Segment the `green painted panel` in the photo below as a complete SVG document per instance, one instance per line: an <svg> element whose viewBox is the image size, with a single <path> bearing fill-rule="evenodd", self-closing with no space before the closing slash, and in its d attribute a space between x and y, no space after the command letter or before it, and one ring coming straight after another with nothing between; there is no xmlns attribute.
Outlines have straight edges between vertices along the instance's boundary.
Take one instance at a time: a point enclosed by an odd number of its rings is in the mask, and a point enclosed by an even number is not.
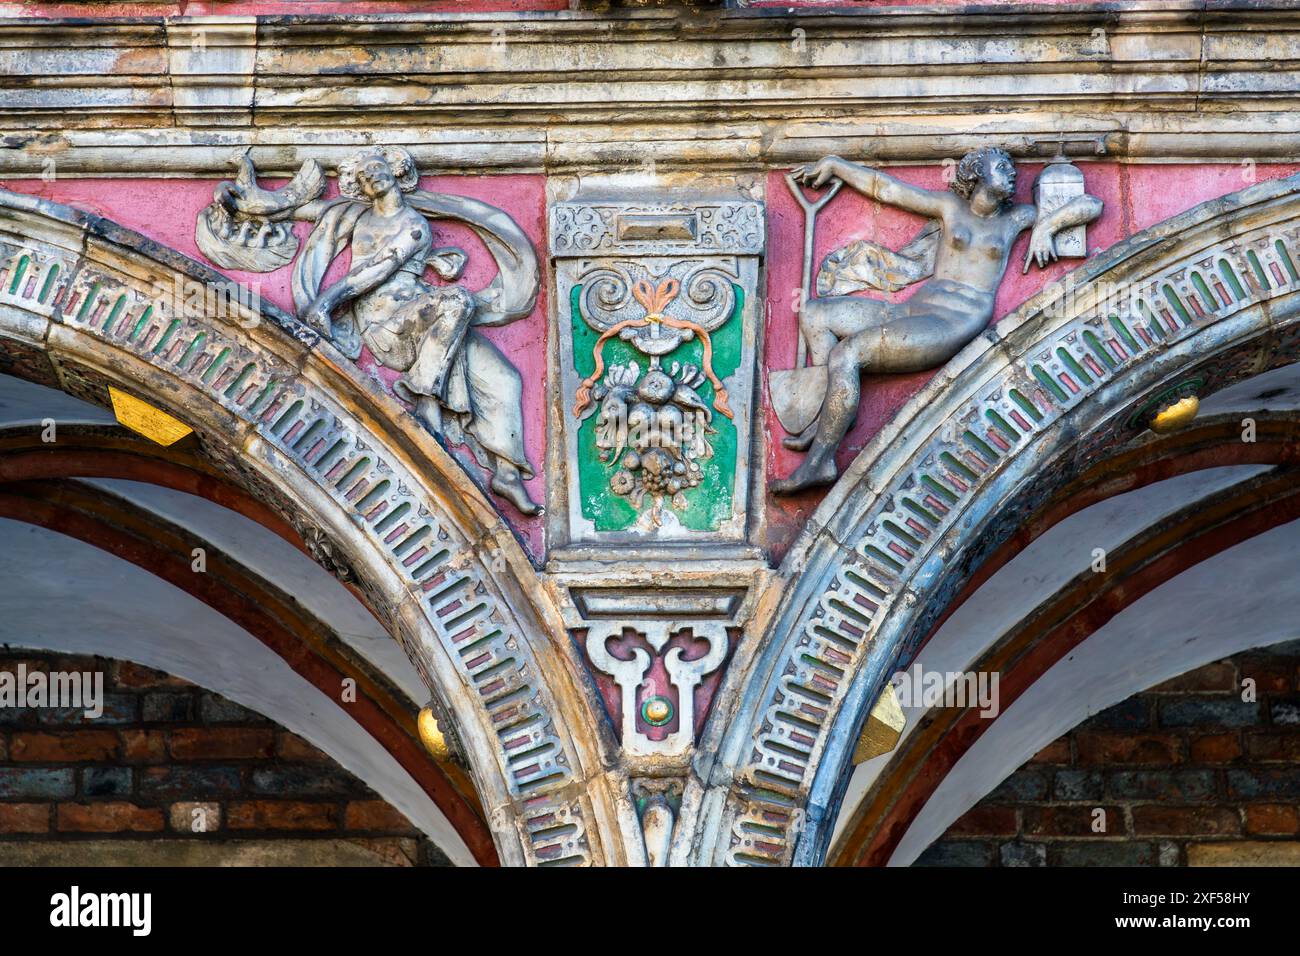
<svg viewBox="0 0 1300 956"><path fill-rule="evenodd" d="M735 422L714 410L710 426L715 431L706 436L714 452L711 457L699 461L703 477L698 485L684 490L685 508L675 509L667 498L662 509L673 512L683 527L697 531L716 531L731 515L736 469L738 437ZM653 503L648 495L639 510L627 498L612 491L609 478L620 468L617 461L602 462L596 442L596 427L600 402L595 400L594 407L580 425L577 433L579 493L581 514L593 523L597 531L622 531L634 526L640 513L651 509ZM730 317L711 335L713 372L724 382L738 369L742 357L744 291L733 283L736 304ZM571 321L576 370L580 379L588 378L595 370L594 348L600 334L581 317L581 284L571 291ZM606 374L612 366L634 362L642 375L650 368L650 359L627 342L616 337L605 341L602 352ZM671 371L675 362L703 367L703 346L697 336L660 360L665 371ZM701 398L712 408L714 387L707 381L697 389ZM747 396L729 395L730 406L746 400ZM574 397L565 395L566 412L571 412Z"/></svg>

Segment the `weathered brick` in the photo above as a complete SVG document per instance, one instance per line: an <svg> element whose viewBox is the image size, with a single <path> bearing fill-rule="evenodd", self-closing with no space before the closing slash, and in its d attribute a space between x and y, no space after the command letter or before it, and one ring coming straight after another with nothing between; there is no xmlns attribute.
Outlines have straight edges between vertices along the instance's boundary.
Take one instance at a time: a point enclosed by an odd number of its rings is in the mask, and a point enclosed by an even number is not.
<svg viewBox="0 0 1300 956"><path fill-rule="evenodd" d="M195 718L194 698L193 694L184 692L151 692L143 697L141 719L148 723L163 723L190 722Z"/></svg>
<svg viewBox="0 0 1300 956"><path fill-rule="evenodd" d="M1243 753L1238 733L1222 733L1220 734L1206 734L1193 737L1190 742L1190 755L1193 763L1226 763L1238 759Z"/></svg>
<svg viewBox="0 0 1300 956"><path fill-rule="evenodd" d="M1169 764L1181 762L1183 758L1183 745L1180 739L1172 735L1146 733L1130 735L1094 732L1080 732L1076 738L1080 764Z"/></svg>
<svg viewBox="0 0 1300 956"><path fill-rule="evenodd" d="M1236 669L1231 661L1225 660L1210 663L1173 678L1151 688L1151 693L1163 694L1197 692L1229 692L1237 690Z"/></svg>
<svg viewBox="0 0 1300 956"><path fill-rule="evenodd" d="M70 796L75 792L75 782L74 771L70 768L47 769L41 768L0 767L0 799L53 799Z"/></svg>
<svg viewBox="0 0 1300 956"><path fill-rule="evenodd" d="M357 794L365 791L365 787L341 769L322 766L275 766L269 767L255 767L250 774L251 786L254 792L277 795L307 795L312 796Z"/></svg>
<svg viewBox="0 0 1300 956"><path fill-rule="evenodd" d="M1281 732L1264 732L1248 734L1246 738L1247 753L1253 761L1264 762L1300 762L1300 733L1283 731Z"/></svg>
<svg viewBox="0 0 1300 956"><path fill-rule="evenodd" d="M130 661L120 660L115 662L111 672L114 684L120 687L135 689L170 688L182 688L194 686L189 681Z"/></svg>
<svg viewBox="0 0 1300 956"><path fill-rule="evenodd" d="M205 692L200 696L199 711L200 720L205 723L251 723L258 724L267 722L263 716L215 693Z"/></svg>
<svg viewBox="0 0 1300 956"><path fill-rule="evenodd" d="M1027 807L1023 810L1022 832L1029 836L1109 837L1125 833L1125 824L1122 810L1118 807L1059 806ZM1093 831L1094 823L1103 819L1105 830ZM1098 808L1104 811L1104 819L1094 813Z"/></svg>
<svg viewBox="0 0 1300 956"><path fill-rule="evenodd" d="M1000 802L1004 803L1044 800L1048 792L1048 777L1044 772L1022 769L1013 773L1002 782L987 798L990 802Z"/></svg>
<svg viewBox="0 0 1300 956"><path fill-rule="evenodd" d="M1070 742L1068 737L1061 737L1049 744L1032 757L1028 762L1038 764L1068 764L1071 760Z"/></svg>
<svg viewBox="0 0 1300 956"><path fill-rule="evenodd" d="M1294 689L1295 667L1294 663L1284 658L1244 660L1241 665L1241 687L1248 678L1255 682L1254 690L1257 695L1287 693Z"/></svg>
<svg viewBox="0 0 1300 956"><path fill-rule="evenodd" d="M122 760L131 763L160 763L166 758L166 739L164 731L153 730L125 729L121 731L122 745Z"/></svg>
<svg viewBox="0 0 1300 956"><path fill-rule="evenodd" d="M221 805L214 802L199 802L185 801L172 804L169 809L169 819L171 828L175 831L188 834L205 834L217 832L221 827Z"/></svg>
<svg viewBox="0 0 1300 956"><path fill-rule="evenodd" d="M274 731L269 728L224 727L220 728L179 728L170 732L170 752L176 759L249 759L271 757L274 747Z"/></svg>
<svg viewBox="0 0 1300 956"><path fill-rule="evenodd" d="M999 851L999 856L1002 867L1037 867L1046 865L1046 846L1042 844L1034 844L1019 842L1001 844Z"/></svg>
<svg viewBox="0 0 1300 956"><path fill-rule="evenodd" d="M10 745L10 759L16 762L38 762L49 763L69 761L103 761L115 759L119 756L119 738L115 732L107 730L79 730L63 732L45 732L15 731L12 735Z"/></svg>
<svg viewBox="0 0 1300 956"><path fill-rule="evenodd" d="M1271 722L1276 727L1286 727L1291 728L1295 731L1300 731L1300 698L1291 697L1282 699L1272 698L1269 703Z"/></svg>
<svg viewBox="0 0 1300 956"><path fill-rule="evenodd" d="M1099 867L1135 866L1148 867L1157 865L1159 858L1157 847L1148 842L1082 841L1057 844L1049 848L1049 863L1054 866Z"/></svg>
<svg viewBox="0 0 1300 956"><path fill-rule="evenodd" d="M1054 799L1064 801L1101 800L1103 795L1103 777L1098 770L1058 770L1054 776L1052 793Z"/></svg>
<svg viewBox="0 0 1300 956"><path fill-rule="evenodd" d="M948 832L957 835L990 835L997 836L1014 835L1017 831L1017 820L1015 808L1010 807L990 806L979 804L969 810L951 825ZM371 801L384 806L383 801Z"/></svg>
<svg viewBox="0 0 1300 956"><path fill-rule="evenodd" d="M161 809L149 807L141 807L131 803L114 801L83 804L67 803L60 804L57 809L56 826L61 831L90 832L153 832L163 830L164 820Z"/></svg>
<svg viewBox="0 0 1300 956"><path fill-rule="evenodd" d="M993 863L995 846L990 843L942 840L931 845L918 858L913 865L929 867L986 867Z"/></svg>
<svg viewBox="0 0 1300 956"><path fill-rule="evenodd" d="M1227 783L1230 796L1255 800L1259 799L1300 798L1300 768L1283 768L1285 769L1232 770L1227 771Z"/></svg>
<svg viewBox="0 0 1300 956"><path fill-rule="evenodd" d="M1246 727L1258 724L1262 715L1260 702L1246 702L1235 696L1224 698L1184 698L1162 701L1159 711L1160 725L1166 727Z"/></svg>
<svg viewBox="0 0 1300 956"><path fill-rule="evenodd" d="M142 771L139 787L141 795L149 798L166 800L215 798L237 794L241 787L241 775L238 768L227 767L181 766L150 767Z"/></svg>
<svg viewBox="0 0 1300 956"><path fill-rule="evenodd" d="M109 692L104 694L101 704L102 712L98 717L88 718L85 713L86 707L64 707L37 709L32 712L33 722L46 727L75 727L133 724L137 719L138 697L134 694Z"/></svg>
<svg viewBox="0 0 1300 956"><path fill-rule="evenodd" d="M44 833L48 831L50 811L48 803L31 804L11 803L0 803L0 834L25 834Z"/></svg>
<svg viewBox="0 0 1300 956"><path fill-rule="evenodd" d="M1173 807L1157 805L1143 805L1131 809L1134 831L1138 836L1149 835L1236 835L1240 829L1240 816L1236 810L1220 807Z"/></svg>
<svg viewBox="0 0 1300 956"><path fill-rule="evenodd" d="M1300 833L1300 808L1294 805L1278 804L1252 804L1245 807L1246 823L1245 828L1247 833L1265 835L1288 835Z"/></svg>
<svg viewBox="0 0 1300 956"><path fill-rule="evenodd" d="M394 831L409 832L414 828L402 813L383 800L365 800L348 802L344 818L344 827L349 830L368 831ZM1014 811L1011 810L1012 828L1010 832L1014 832Z"/></svg>
<svg viewBox="0 0 1300 956"><path fill-rule="evenodd" d="M1131 731L1145 729L1150 726L1150 703L1146 697L1135 696L1110 707L1090 717L1080 725L1080 729L1097 730Z"/></svg>
<svg viewBox="0 0 1300 956"><path fill-rule="evenodd" d="M308 830L319 831L336 829L338 824L338 805L333 803L315 803L275 800L234 801L227 807L227 826L234 830Z"/></svg>
<svg viewBox="0 0 1300 956"><path fill-rule="evenodd" d="M1216 789L1214 772L1206 770L1128 771L1112 773L1108 781L1108 793L1112 799L1129 800L1163 800L1173 802L1201 802L1213 799Z"/></svg>
<svg viewBox="0 0 1300 956"><path fill-rule="evenodd" d="M328 755L292 732L286 731L281 731L277 734L276 745L276 755L285 760L305 762L324 762L330 759Z"/></svg>
<svg viewBox="0 0 1300 956"><path fill-rule="evenodd" d="M82 793L87 797L121 796L127 795L131 792L133 773L129 767L92 767L82 770Z"/></svg>

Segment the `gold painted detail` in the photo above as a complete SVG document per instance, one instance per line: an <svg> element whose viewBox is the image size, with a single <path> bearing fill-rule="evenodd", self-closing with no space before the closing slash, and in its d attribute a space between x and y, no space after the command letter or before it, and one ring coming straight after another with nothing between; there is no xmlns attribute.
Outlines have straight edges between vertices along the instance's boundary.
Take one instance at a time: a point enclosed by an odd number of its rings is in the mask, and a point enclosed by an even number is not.
<svg viewBox="0 0 1300 956"><path fill-rule="evenodd" d="M425 707L419 713L417 723L420 739L430 754L438 761L449 761L451 757L451 751L446 739L431 708Z"/></svg>
<svg viewBox="0 0 1300 956"><path fill-rule="evenodd" d="M902 709L893 686L887 685L871 711L857 743L853 757L853 764L857 765L893 750L900 740L905 721Z"/></svg>
<svg viewBox="0 0 1300 956"><path fill-rule="evenodd" d="M1153 418L1150 426L1151 430L1159 434L1167 434L1178 430L1190 424L1197 414L1199 407L1199 400L1194 394L1183 398L1159 411Z"/></svg>
<svg viewBox="0 0 1300 956"><path fill-rule="evenodd" d="M160 445L169 446L192 433L192 428L169 414L144 401L110 386L109 391L114 414L118 423Z"/></svg>

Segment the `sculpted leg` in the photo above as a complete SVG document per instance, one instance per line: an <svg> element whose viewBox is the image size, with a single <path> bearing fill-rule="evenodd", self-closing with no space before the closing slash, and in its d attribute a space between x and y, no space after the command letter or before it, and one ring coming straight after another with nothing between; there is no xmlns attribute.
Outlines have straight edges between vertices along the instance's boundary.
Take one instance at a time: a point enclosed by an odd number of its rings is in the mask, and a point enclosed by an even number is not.
<svg viewBox="0 0 1300 956"><path fill-rule="evenodd" d="M828 386L821 413L816 422L816 432L804 461L789 478L771 483L772 491L777 494L790 494L811 487L832 483L838 474L834 459L834 452L856 418L860 389L860 372L872 343L867 342L864 333L838 343L830 352L828 365Z"/></svg>
<svg viewBox="0 0 1300 956"><path fill-rule="evenodd" d="M832 350L840 341L887 321L889 316L889 302L852 296L836 296L809 300L800 312L800 328L808 346L810 363L814 365L827 365Z"/></svg>

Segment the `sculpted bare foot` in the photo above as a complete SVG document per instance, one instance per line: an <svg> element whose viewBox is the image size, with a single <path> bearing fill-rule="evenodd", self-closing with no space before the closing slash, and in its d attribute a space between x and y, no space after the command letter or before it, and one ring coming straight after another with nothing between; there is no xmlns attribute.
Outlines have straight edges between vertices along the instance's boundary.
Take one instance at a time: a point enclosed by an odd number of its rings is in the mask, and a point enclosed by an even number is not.
<svg viewBox="0 0 1300 956"><path fill-rule="evenodd" d="M499 472L494 475L490 485L491 490L496 494L504 498L514 505L518 511L527 516L535 516L543 513L543 508L530 498L523 484L521 476L516 472L504 475Z"/></svg>
<svg viewBox="0 0 1300 956"><path fill-rule="evenodd" d="M772 482L770 488L773 493L779 495L793 494L808 488L832 484L839 474L833 460L817 461L807 458L789 478Z"/></svg>

